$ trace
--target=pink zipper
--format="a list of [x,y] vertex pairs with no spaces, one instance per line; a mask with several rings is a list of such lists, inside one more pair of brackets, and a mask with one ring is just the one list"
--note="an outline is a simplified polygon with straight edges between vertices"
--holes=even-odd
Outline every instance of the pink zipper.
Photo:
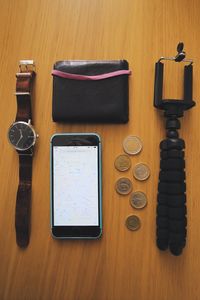
[[120,70],[103,74],[99,75],[94,75],[90,76],[88,75],[84,75],[68,73],[57,70],[52,70],[52,75],[64,78],[79,80],[100,80],[117,76],[124,75],[130,75],[131,73],[131,71],[129,70]]

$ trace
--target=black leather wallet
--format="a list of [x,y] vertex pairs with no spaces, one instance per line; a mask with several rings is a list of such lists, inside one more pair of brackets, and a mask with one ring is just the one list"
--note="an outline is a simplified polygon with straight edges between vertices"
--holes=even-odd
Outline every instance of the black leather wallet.
[[89,61],[59,61],[55,63],[52,73],[53,77],[53,90],[52,113],[53,122],[80,122],[109,123],[124,123],[128,122],[129,111],[128,98],[128,76],[130,72],[128,69],[128,62],[124,60],[97,61],[87,60]]

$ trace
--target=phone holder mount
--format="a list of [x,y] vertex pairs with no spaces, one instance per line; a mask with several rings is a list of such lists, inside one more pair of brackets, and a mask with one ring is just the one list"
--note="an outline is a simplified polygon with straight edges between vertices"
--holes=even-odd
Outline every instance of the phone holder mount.
[[[184,152],[185,144],[184,140],[179,137],[178,129],[180,129],[180,123],[179,118],[184,116],[184,111],[193,107],[196,104],[192,98],[193,66],[193,61],[190,59],[186,59],[186,54],[183,50],[185,44],[179,43],[177,47],[177,55],[173,57],[161,57],[155,65],[154,101],[154,107],[158,109],[164,110],[164,116],[166,119],[166,139],[162,140],[160,144],[160,166],[158,190],[157,203],[157,217],[156,221],[157,225],[157,247],[161,250],[166,250],[168,247],[173,255],[180,255],[186,243],[186,228],[187,224],[186,213],[186,193]],[[163,80],[164,64],[160,62],[165,60],[170,60],[176,62],[183,62],[188,64],[184,66],[184,100],[172,99],[162,99],[163,85]]]

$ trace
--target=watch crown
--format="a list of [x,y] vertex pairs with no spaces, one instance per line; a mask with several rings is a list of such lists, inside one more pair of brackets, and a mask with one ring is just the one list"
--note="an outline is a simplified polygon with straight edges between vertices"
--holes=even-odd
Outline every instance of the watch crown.
[[39,138],[39,134],[36,134],[36,138]]

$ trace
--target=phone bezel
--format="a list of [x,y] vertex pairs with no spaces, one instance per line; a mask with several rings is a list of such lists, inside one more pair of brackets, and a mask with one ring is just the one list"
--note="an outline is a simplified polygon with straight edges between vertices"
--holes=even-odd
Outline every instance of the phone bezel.
[[[101,179],[101,144],[100,135],[93,133],[66,133],[62,134],[54,134],[51,139],[51,199],[51,226],[52,234],[54,238],[70,239],[74,239],[85,238],[95,239],[100,237],[102,233],[102,202]],[[99,215],[98,213],[99,222],[99,226],[54,226],[54,192],[53,187],[54,189],[53,176],[53,146],[86,146],[88,145],[97,146],[98,150],[98,207]]]

